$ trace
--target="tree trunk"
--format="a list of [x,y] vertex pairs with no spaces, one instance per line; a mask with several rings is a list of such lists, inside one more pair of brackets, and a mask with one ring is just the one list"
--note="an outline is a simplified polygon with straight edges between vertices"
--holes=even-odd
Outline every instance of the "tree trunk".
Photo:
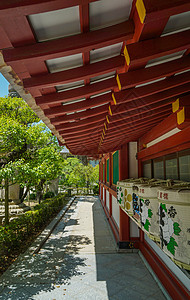
[[19,198],[22,204],[23,201],[22,198],[23,200],[24,187],[20,186],[19,189]]
[[5,179],[5,225],[8,225],[9,223],[9,186],[8,179]]
[[22,198],[21,196],[20,200],[22,204],[27,195],[29,190],[29,188],[28,186],[23,194],[22,192]]

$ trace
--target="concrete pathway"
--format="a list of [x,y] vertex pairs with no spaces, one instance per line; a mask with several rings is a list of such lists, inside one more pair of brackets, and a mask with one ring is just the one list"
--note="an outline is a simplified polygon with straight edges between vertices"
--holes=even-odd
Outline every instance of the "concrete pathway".
[[138,253],[118,253],[115,242],[102,208],[98,199],[93,197],[80,197],[73,203],[68,212],[55,229],[38,254],[34,255],[27,253],[21,256],[3,275],[0,279],[0,299],[23,300],[29,299],[50,300],[58,300],[62,299],[77,300],[104,300],[108,299],[113,300],[128,300],[151,299],[160,300],[165,299],[157,284],[143,263]]

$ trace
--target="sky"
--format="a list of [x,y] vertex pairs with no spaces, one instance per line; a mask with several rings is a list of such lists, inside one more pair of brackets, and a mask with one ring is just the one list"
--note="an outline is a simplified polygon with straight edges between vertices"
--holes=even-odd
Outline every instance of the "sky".
[[9,82],[5,79],[1,73],[0,74],[0,97],[4,97],[8,95],[8,88]]

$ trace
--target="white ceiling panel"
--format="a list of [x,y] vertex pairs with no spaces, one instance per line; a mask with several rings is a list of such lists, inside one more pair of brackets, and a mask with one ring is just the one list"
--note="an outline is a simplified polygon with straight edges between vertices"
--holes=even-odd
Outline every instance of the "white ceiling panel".
[[64,106],[68,106],[66,105],[71,104],[81,102],[87,99],[83,98],[79,98],[81,99],[75,99],[77,100],[68,101],[61,104]]
[[107,94],[111,92],[111,90],[109,90],[104,92],[96,94],[95,94],[90,97],[91,99],[102,95]]
[[47,60],[46,63],[50,73],[53,73],[62,71],[70,69],[81,66],[83,65],[82,54],[83,53],[79,54],[72,55],[64,57]]
[[84,86],[84,82],[82,79],[81,81],[73,82],[57,86],[56,87],[57,91],[60,92],[68,90],[70,90]]
[[100,0],[102,1],[97,1],[90,3],[89,13],[90,17],[90,30],[95,30],[101,28],[107,27],[124,21],[128,19],[130,14],[132,4],[132,0]]
[[162,34],[162,36],[168,34],[178,31],[187,30],[185,29],[190,29],[190,11],[189,11],[187,12],[186,12],[176,15],[170,17],[166,25]]
[[164,78],[161,78],[151,81],[141,84],[135,86],[135,88],[142,87],[140,86],[145,86],[150,84],[158,82],[165,79],[167,77],[162,77]]
[[78,5],[73,7],[67,8],[44,13],[36,14],[28,16],[29,21],[35,33],[37,40],[40,42],[48,40],[55,39],[71,35],[77,34],[81,32],[80,27],[79,9]]
[[90,79],[90,82],[91,84],[99,82],[105,80],[115,77],[115,71],[108,73],[94,77]]
[[119,43],[105,47],[90,51],[90,61],[91,63],[95,63],[95,62],[110,58],[115,56],[120,55],[122,46],[123,43]]
[[164,56],[154,59],[150,60],[147,64],[146,67],[150,67],[164,63],[177,59],[181,58],[185,52],[187,50],[182,50],[184,51],[180,51],[169,55]]
[[190,67],[188,70],[186,70],[179,72],[175,74],[174,75],[174,76],[182,74],[190,71]]

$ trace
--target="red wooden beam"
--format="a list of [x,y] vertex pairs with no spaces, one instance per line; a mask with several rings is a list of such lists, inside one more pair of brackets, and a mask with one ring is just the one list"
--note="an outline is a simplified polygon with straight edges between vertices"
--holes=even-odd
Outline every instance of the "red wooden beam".
[[74,133],[61,134],[61,137],[62,135],[65,139],[69,138],[67,139],[74,137],[72,138],[76,137],[80,137],[91,136],[92,138],[98,136],[102,133],[102,126],[101,128],[99,127],[95,128],[97,129],[92,128],[84,130],[86,131],[79,132],[74,134]]
[[85,144],[78,144],[74,145],[68,144],[69,147],[73,149],[76,149],[82,146],[83,150],[86,149],[84,150],[88,149],[88,148],[93,146],[94,147],[98,148],[98,142],[94,143],[93,142],[89,142]]
[[120,123],[117,125],[111,128],[108,128],[107,132],[106,130],[106,135],[104,139],[104,140],[114,134],[119,133],[119,134],[131,132],[135,132],[138,127],[140,126],[140,127],[155,121],[156,119],[156,123],[158,121],[164,120],[162,119],[170,114],[170,110],[168,109],[163,112],[162,112],[158,115],[153,114],[149,116],[149,120],[147,117],[145,120],[142,118],[140,118],[131,122],[130,121],[127,123]]
[[109,127],[114,127],[116,121],[117,122],[124,122],[132,120],[135,118],[137,119],[152,115],[152,113],[157,112],[162,112],[169,108],[172,113],[171,102],[172,104],[172,99],[168,99],[158,103],[155,103],[147,107],[145,105],[144,109],[135,109],[132,111],[126,112],[122,114],[118,114],[118,115],[112,117]]
[[145,24],[156,19],[164,18],[165,17],[169,17],[173,15],[182,13],[187,11],[190,10],[190,2],[187,0],[159,0],[159,2],[156,0],[146,0],[142,1],[144,4],[146,12],[145,21],[144,19]]
[[172,107],[168,106],[161,109],[159,109],[143,113],[140,114],[135,117],[131,117],[125,118],[122,120],[114,122],[110,124],[108,124],[106,133],[108,134],[113,130],[120,130],[120,126],[121,128],[121,129],[128,126],[129,129],[133,128],[134,131],[136,126],[137,125],[153,119],[168,115],[170,112],[171,114],[171,108]]
[[94,140],[100,138],[100,137],[102,134],[102,128],[98,129],[100,130],[95,130],[91,129],[86,131],[79,134],[75,134],[68,136],[67,136],[63,139],[67,142],[73,142],[82,140],[83,141],[88,140],[92,140],[92,139]]
[[112,58],[108,59],[88,65],[60,72],[53,73],[34,76],[32,78],[28,78],[23,80],[24,86],[27,89],[33,88],[35,87],[42,88],[54,86],[59,85],[66,83],[75,82],[97,76],[101,75],[118,70],[122,70],[124,65],[124,57],[120,56],[117,56]]
[[104,80],[100,82],[91,84],[81,87],[65,91],[56,93],[52,93],[45,95],[40,96],[42,97],[36,97],[35,100],[37,105],[44,104],[60,104],[60,103],[74,100],[79,99],[85,97],[89,97],[95,94],[101,93],[110,90],[112,90],[117,87],[117,84],[115,78],[109,78],[111,79]]
[[104,104],[106,105],[101,105],[100,107],[88,109],[84,111],[67,115],[64,114],[64,112],[61,116],[53,118],[50,117],[50,120],[52,124],[56,125],[62,123],[66,123],[70,121],[84,119],[84,118],[87,119],[90,117],[92,117],[104,113],[102,112],[107,112],[109,107],[109,104]]
[[157,121],[153,121],[149,123],[145,124],[142,126],[136,128],[136,131],[134,131],[124,132],[123,135],[118,135],[108,140],[104,140],[102,144],[102,146],[104,146],[108,144],[114,144],[116,141],[116,144],[118,140],[121,136],[121,138],[124,144],[125,143],[127,138],[127,141],[131,141],[134,140],[134,137],[139,137],[143,131],[143,133],[145,132],[151,128],[158,124],[159,120]]
[[112,106],[111,111],[112,109],[112,114],[113,116],[117,114],[125,113],[127,111],[133,111],[139,109],[139,110],[144,107],[145,107],[147,111],[150,105],[156,104],[158,108],[159,107],[163,106],[163,104],[167,103],[171,103],[177,99],[175,98],[182,94],[187,92],[190,91],[190,84],[186,84],[188,85],[183,85],[172,89],[149,96],[145,97],[141,99],[137,99],[129,102],[120,104],[115,106]]
[[121,74],[119,74],[119,78],[121,89],[124,89],[132,87],[149,82],[162,78],[173,75],[176,73],[187,70],[189,69],[190,61],[190,57],[186,56],[188,57],[183,57],[174,61],[163,63],[156,66],[149,67],[145,69],[135,70],[127,73]]
[[70,148],[75,149],[80,148],[78,147],[83,147],[81,148],[86,149],[93,146],[94,147],[98,148],[98,142],[86,142],[86,144],[75,144],[77,145],[72,144],[74,145],[68,144]]
[[173,129],[176,128],[177,124],[176,123],[176,114],[172,114],[170,115],[162,121],[159,125],[155,127],[150,131],[140,138],[140,148],[143,148],[143,145],[145,145],[155,139],[159,137]]
[[101,29],[85,33],[82,33],[74,36],[70,36],[58,39],[49,41],[42,42],[10,49],[3,50],[3,55],[4,59],[7,63],[14,62],[21,62],[41,60],[45,60],[77,54],[83,52],[88,52],[94,49],[105,47],[114,44],[127,40],[132,39],[134,32],[134,26],[132,21],[130,20],[114,25]]
[[101,127],[103,125],[104,121],[98,121],[95,123],[89,124],[85,126],[82,126],[74,128],[68,129],[64,129],[64,128],[59,130],[59,133],[64,136],[71,135],[69,134],[73,135],[77,133],[77,134],[85,131],[91,129],[93,129]]
[[173,112],[175,112],[179,110],[181,108],[185,106],[189,106],[190,104],[190,94],[188,94],[184,96],[179,96],[179,98],[173,103],[172,104],[172,108]]
[[[162,111],[158,113],[158,112],[153,113],[144,119],[143,116],[138,120],[134,120],[133,124],[133,128],[131,129],[130,123],[130,121],[128,125],[122,124],[121,128],[116,127],[114,132],[114,129],[110,130],[112,131],[106,131],[106,134],[105,139],[114,139],[112,138],[116,136],[112,135],[117,133],[117,136],[122,135],[122,137],[124,133],[126,133],[126,129],[127,129],[131,130],[132,132],[136,132],[138,125],[140,126],[141,125],[146,121],[147,121],[148,119],[149,125],[151,121],[150,116],[158,121],[159,121],[158,118],[160,118],[160,114],[162,114],[162,116],[161,118],[166,116],[170,112],[170,108],[166,110],[164,110]],[[76,133],[71,134],[68,136],[63,135],[66,141],[74,141],[75,143],[76,139],[80,144],[80,138],[83,140],[96,140],[98,136],[100,140],[100,136],[102,133],[103,125],[101,129],[101,126],[100,129],[97,131],[88,130],[83,133],[79,133],[81,134],[79,135]],[[121,130],[124,129],[124,132]],[[134,124],[137,123],[137,125]],[[148,118],[149,116],[149,120]]]
[[61,105],[50,108],[44,110],[44,114],[49,117],[52,116],[56,115],[57,116],[71,112],[74,112],[86,109],[93,107],[110,102],[111,100],[111,93],[107,93],[107,94],[95,97],[91,99],[78,102],[70,104],[65,105]]
[[84,144],[90,142],[99,143],[99,137],[96,138],[92,140],[91,138],[82,139],[81,137],[81,139],[68,141],[67,140],[65,141],[66,143],[67,144],[71,146],[72,145],[77,145]]
[[62,130],[70,129],[74,129],[81,126],[86,126],[100,121],[105,120],[106,116],[106,115],[107,114],[103,113],[96,116],[84,119],[80,121],[71,122],[67,123],[60,123],[59,125],[55,125],[56,130],[57,130],[64,129]]
[[127,50],[129,57],[129,63],[130,65],[134,63],[137,64],[145,64],[150,60],[177,52],[190,48],[190,30],[186,30],[186,31],[173,34],[166,36],[140,41],[139,42],[127,45]]
[[[137,141],[138,138],[148,130],[150,130],[154,125],[155,124],[150,124],[150,125],[136,131],[136,133],[132,133],[129,135],[127,135],[123,134],[123,136],[106,142],[105,144],[101,144],[100,148],[99,148],[101,153],[103,152],[105,153],[114,151],[120,149],[120,148],[122,145],[132,141]],[[116,147],[117,149],[114,148]]]
[[189,135],[190,137],[190,127],[188,127],[183,130],[170,137],[166,139],[164,144],[162,141],[154,145],[143,150],[138,153],[138,159],[142,159],[144,160],[146,159],[158,157],[166,154],[167,153],[171,153],[179,151],[184,149],[188,149],[190,146]]
[[80,4],[85,4],[97,1],[98,0],[45,0],[41,0],[37,2],[36,0],[8,0],[8,1],[0,3],[0,14],[4,16],[6,14],[13,15],[17,14],[15,13],[21,14],[21,13],[25,15],[41,13],[47,12],[70,7],[75,6],[82,5]]
[[[90,134],[86,136],[84,136],[78,137],[77,135],[69,138],[65,138],[65,142],[68,143],[80,143],[80,141],[83,142],[87,141],[91,141],[92,139],[92,135]],[[93,139],[94,140],[100,141],[99,140],[100,136],[100,132],[99,135],[94,136]]]
[[185,106],[178,111],[177,114],[177,127],[182,130],[183,129],[190,126],[190,105],[186,106]]
[[[152,95],[156,93],[161,92],[168,89],[176,87],[180,85],[185,84],[190,82],[190,72],[185,72],[185,73],[170,77],[155,83],[154,83],[140,87],[127,89],[116,93],[114,93],[114,96],[117,104],[123,103],[126,102],[147,96]],[[189,86],[188,84],[187,87]]]

